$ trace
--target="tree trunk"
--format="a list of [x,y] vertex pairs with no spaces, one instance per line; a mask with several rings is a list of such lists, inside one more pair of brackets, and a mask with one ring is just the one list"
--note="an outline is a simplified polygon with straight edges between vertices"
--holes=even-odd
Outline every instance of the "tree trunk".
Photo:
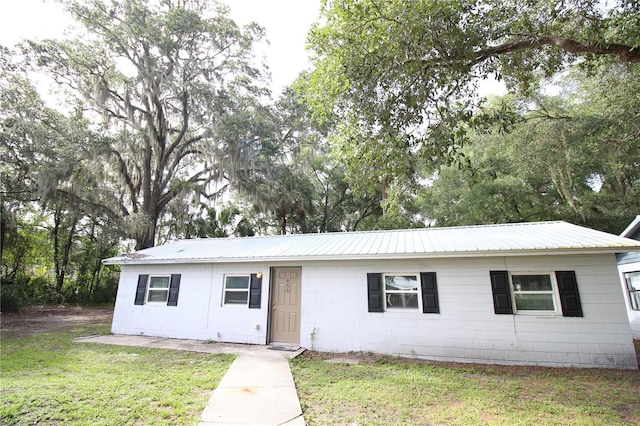
[[[148,189],[145,189],[143,197],[143,212],[145,213],[146,219],[143,229],[138,234],[136,238],[136,245],[135,250],[141,250],[155,246],[155,239],[160,207],[158,184],[160,183],[156,181],[153,182],[153,190],[151,187],[151,179],[149,178],[145,185],[149,185]],[[153,174],[149,163],[148,168],[145,172],[145,176]]]
[[93,293],[96,287],[96,283],[99,271],[102,266],[100,259],[101,256],[98,256],[98,257],[94,263],[92,269],[91,279],[88,290],[88,294],[90,297],[93,296]]
[[281,235],[286,235],[286,227],[287,223],[286,216],[286,212],[285,203],[284,199],[281,199],[279,204],[277,213],[279,221],[280,227]]
[[387,215],[388,206],[386,202],[387,196],[388,184],[388,180],[389,179],[385,178],[382,180],[381,187],[381,198],[383,210],[383,217],[386,217]]
[[150,223],[146,224],[145,228],[136,238],[136,244],[135,249],[136,251],[141,250],[155,246],[155,237],[157,222],[157,218],[155,218],[150,220]]
[[60,247],[60,227],[62,220],[62,212],[59,208],[54,215],[54,251],[56,275],[56,285],[55,289],[56,293],[60,294],[63,286],[67,268],[69,263],[71,248],[72,248],[73,238],[78,219],[75,215],[67,231],[66,239],[63,247]]
[[323,209],[322,220],[320,226],[320,230],[319,228],[320,233],[325,233],[326,231],[328,219],[329,201],[329,194],[330,190],[327,184],[324,188],[324,198]]
[[3,252],[4,242],[5,230],[7,226],[7,222],[5,218],[4,207],[4,206],[1,200],[0,203],[0,262],[3,258]]

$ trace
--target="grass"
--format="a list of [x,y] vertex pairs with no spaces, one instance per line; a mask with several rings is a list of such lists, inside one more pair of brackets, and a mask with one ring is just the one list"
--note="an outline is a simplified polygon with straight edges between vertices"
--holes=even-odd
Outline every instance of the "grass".
[[440,363],[384,357],[370,356],[359,364],[327,363],[324,355],[311,352],[292,360],[291,365],[305,419],[311,425],[367,424],[474,425],[617,425],[640,424],[640,371],[630,371],[536,368]]
[[1,347],[0,424],[7,425],[59,424],[96,425],[148,424],[163,425],[195,424],[213,391],[233,360],[233,356],[219,354],[213,355],[156,349],[73,343],[72,338],[94,334],[108,334],[108,325],[88,325],[25,337],[3,333]]
[[[511,367],[428,362],[371,355],[360,356],[361,364],[326,363],[330,355],[308,352],[290,361],[306,421],[312,425],[336,424],[507,425],[615,425],[640,424],[640,371],[627,371]],[[66,424],[101,425],[142,424],[165,425],[196,424],[208,399],[232,361],[232,356],[203,354],[156,349],[72,343],[72,338],[94,334],[108,334],[108,325],[79,325],[24,337],[22,333],[3,330],[0,348],[0,425]],[[640,352],[640,341],[636,341],[637,348]]]

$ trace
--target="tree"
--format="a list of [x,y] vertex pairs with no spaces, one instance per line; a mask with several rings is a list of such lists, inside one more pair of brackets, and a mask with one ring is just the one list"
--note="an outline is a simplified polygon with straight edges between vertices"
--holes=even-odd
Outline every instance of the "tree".
[[600,70],[596,75],[573,72],[560,81],[558,95],[537,95],[519,100],[510,95],[495,102],[507,103],[518,116],[507,134],[494,127],[483,133],[474,132],[471,137],[473,143],[464,148],[470,167],[443,167],[425,197],[424,208],[441,225],[459,225],[561,219],[618,234],[640,210],[640,165],[637,161],[640,157],[640,98],[626,95],[640,90],[640,70],[635,66],[619,65]]
[[392,180],[404,179],[406,168],[396,166],[416,161],[423,165],[440,165],[450,161],[468,140],[465,129],[478,109],[477,87],[480,80],[493,76],[526,94],[535,92],[536,82],[576,63],[640,63],[640,2],[621,0],[610,6],[596,0],[549,1],[486,0],[471,2],[455,0],[425,0],[409,2],[392,0],[326,0],[323,6],[323,20],[310,31],[309,40],[313,52],[315,68],[307,84],[307,98],[319,117],[337,113],[358,137],[347,139],[346,153],[356,159],[358,150],[390,160],[378,170]]
[[[89,173],[91,153],[101,141],[87,128],[86,121],[74,113],[66,115],[47,106],[31,83],[23,68],[15,60],[14,54],[7,49],[3,49],[0,56],[3,66],[0,73],[0,191],[2,220],[1,275],[6,289],[13,289],[13,305],[28,299],[35,302],[49,302],[60,301],[64,287],[73,275],[74,269],[82,269],[85,265],[77,265],[74,259],[79,248],[78,237],[86,232],[86,223],[91,222],[92,236],[101,233],[108,226],[113,229],[118,228],[106,222],[107,218],[95,213],[94,205],[88,203],[96,188],[94,176]],[[114,248],[117,239],[100,240],[101,247]],[[3,296],[3,307],[9,302]],[[95,265],[95,258],[88,261]]]
[[[12,54],[6,49],[2,54],[3,69],[0,74],[0,186],[2,213],[2,232],[3,238],[9,227],[15,231],[15,225],[23,210],[28,209],[31,203],[48,203],[57,214],[58,224],[62,221],[62,210],[71,206],[72,221],[76,222],[82,215],[83,205],[72,205],[66,197],[69,188],[74,187],[78,194],[86,186],[77,166],[83,157],[89,152],[94,141],[82,120],[76,116],[66,116],[46,106],[44,102],[23,72],[12,61]],[[59,184],[63,179],[66,184]]]
[[318,151],[322,151],[322,134],[309,120],[304,106],[292,90],[287,89],[269,111],[263,111],[260,121],[265,137],[259,151],[254,154],[255,166],[245,174],[245,179],[239,179],[238,194],[250,203],[258,220],[254,221],[258,227],[267,233],[276,232],[280,234],[311,232],[306,219],[315,214],[313,200],[316,194],[313,179],[309,167],[311,159]]
[[168,241],[180,238],[223,238],[231,236],[238,236],[242,237],[256,235],[252,225],[245,215],[243,215],[238,206],[234,204],[218,209],[210,207],[203,203],[197,206],[189,206],[189,202],[171,203],[168,208],[171,221],[163,223],[159,232],[161,241]]
[[[89,196],[96,210],[113,218],[122,218],[128,235],[136,240],[136,250],[153,246],[160,217],[172,200],[185,194],[192,194],[195,198],[215,196],[216,183],[250,164],[249,152],[231,152],[228,137],[237,114],[246,120],[259,105],[257,98],[267,93],[260,85],[260,69],[253,62],[253,44],[262,37],[262,29],[252,23],[241,30],[228,16],[228,8],[211,1],[197,0],[163,0],[151,4],[142,0],[102,1],[64,1],[67,11],[87,30],[85,37],[67,41],[52,40],[28,44],[28,53],[36,66],[44,70],[71,95],[73,108],[82,112],[102,138],[102,144],[96,148],[92,158],[109,158],[105,161],[91,163],[91,174],[100,181],[99,190]],[[70,192],[69,197],[83,198]],[[249,144],[260,142],[248,138]],[[231,153],[235,161],[228,161]]]
[[[238,193],[253,205],[252,220],[258,229],[265,233],[299,233],[349,231],[375,228],[379,224],[375,219],[383,214],[381,203],[383,196],[380,186],[375,185],[371,187],[360,185],[361,174],[348,174],[347,169],[335,153],[335,148],[327,136],[332,123],[328,120],[321,124],[312,117],[304,100],[297,92],[296,85],[286,90],[270,112],[262,116],[265,127],[272,129],[264,132],[273,136],[263,141],[261,151],[257,153],[255,167],[251,170],[250,179],[239,181],[246,184]],[[306,79],[304,73],[298,81]]]

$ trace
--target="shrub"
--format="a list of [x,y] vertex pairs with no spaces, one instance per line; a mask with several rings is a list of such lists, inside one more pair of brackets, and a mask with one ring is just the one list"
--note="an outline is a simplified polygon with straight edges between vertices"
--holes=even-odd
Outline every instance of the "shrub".
[[0,287],[0,312],[16,312],[24,304],[25,298],[23,288],[15,283],[15,281],[7,279],[2,279]]

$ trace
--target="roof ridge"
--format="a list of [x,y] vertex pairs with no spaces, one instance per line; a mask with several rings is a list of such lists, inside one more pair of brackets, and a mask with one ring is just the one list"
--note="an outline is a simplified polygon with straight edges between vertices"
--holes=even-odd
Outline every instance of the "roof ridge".
[[306,236],[331,235],[353,235],[391,233],[395,233],[421,231],[434,231],[471,229],[486,228],[508,227],[513,226],[530,226],[550,224],[563,223],[576,226],[580,226],[560,220],[554,221],[517,222],[499,224],[486,224],[472,225],[450,226],[441,227],[435,226],[429,226],[418,228],[411,228],[367,230],[359,231],[338,231],[310,233],[293,233],[282,235],[264,235],[242,236],[191,238],[184,238],[172,241],[164,244],[169,244],[181,241],[191,241],[200,240],[204,241],[211,240],[233,240],[256,239],[290,238]]

